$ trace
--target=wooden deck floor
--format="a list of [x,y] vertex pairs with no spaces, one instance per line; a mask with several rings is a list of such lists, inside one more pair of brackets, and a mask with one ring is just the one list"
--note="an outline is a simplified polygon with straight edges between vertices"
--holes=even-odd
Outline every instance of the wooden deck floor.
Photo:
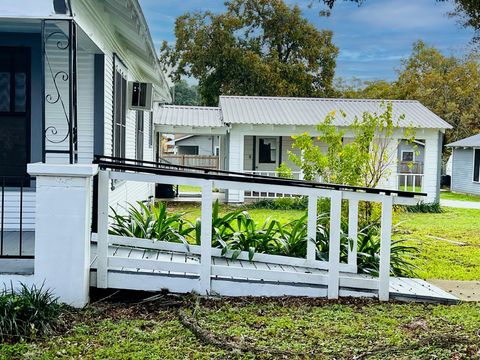
[[[212,265],[232,268],[232,276],[218,276],[213,273],[212,282],[225,285],[222,289],[228,288],[228,294],[235,295],[242,294],[235,289],[242,283],[252,283],[262,289],[266,286],[273,288],[280,284],[289,289],[287,294],[311,296],[326,296],[326,286],[320,285],[290,283],[291,275],[307,275],[328,276],[328,271],[300,266],[291,266],[267,263],[256,261],[234,260],[226,258],[212,257]],[[391,277],[390,282],[390,298],[402,301],[415,301],[439,303],[456,303],[459,299],[422,279],[398,278]],[[109,257],[121,259],[150,260],[168,262],[179,264],[200,264],[200,259],[198,255],[151,249],[141,249],[132,247],[111,245],[109,249]],[[182,279],[198,279],[198,274],[194,273],[154,269],[144,269],[136,267],[123,267],[110,270],[115,274],[114,278],[118,284],[125,284],[121,277],[122,274],[139,274],[138,281],[148,282],[156,280],[160,285],[158,289],[162,288],[161,283],[164,282],[167,289],[169,284],[178,282]],[[358,296],[374,297],[375,293],[368,290],[362,292],[357,290],[353,291],[348,285],[342,288],[342,281],[340,281],[340,295],[347,296],[351,294]],[[274,273],[280,274],[277,281],[267,280],[253,276],[245,276],[245,274],[257,274],[251,270],[270,270]],[[352,284],[352,280],[373,279],[369,276],[361,274],[345,274],[349,280],[348,284]],[[96,269],[96,245],[92,243],[92,269]],[[92,275],[92,284],[95,285],[96,278]],[[278,291],[278,296],[283,295]]]

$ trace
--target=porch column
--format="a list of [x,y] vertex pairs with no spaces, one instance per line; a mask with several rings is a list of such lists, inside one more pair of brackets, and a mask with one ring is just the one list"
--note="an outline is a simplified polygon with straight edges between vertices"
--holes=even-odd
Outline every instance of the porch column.
[[82,307],[89,302],[90,246],[92,199],[92,178],[98,171],[98,165],[68,165],[35,163],[28,165],[28,173],[36,178],[36,209],[34,283],[40,284],[44,283],[45,288],[51,290],[60,301],[76,307]]
[[[238,132],[233,129],[230,133],[228,145],[228,170],[236,172],[243,172],[244,158],[244,134]],[[230,203],[244,203],[244,191],[235,189],[227,189],[227,201]]]
[[431,130],[425,137],[424,169],[423,188],[423,192],[427,193],[428,195],[425,202],[439,202],[440,184],[441,158],[442,154],[441,150],[443,134],[437,130]]

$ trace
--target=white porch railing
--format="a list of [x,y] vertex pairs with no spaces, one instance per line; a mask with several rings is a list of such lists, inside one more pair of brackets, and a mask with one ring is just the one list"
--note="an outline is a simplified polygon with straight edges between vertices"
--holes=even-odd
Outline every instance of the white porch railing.
[[[261,269],[241,266],[232,268],[211,259],[226,259],[219,249],[212,248],[212,188],[226,189],[247,190],[252,188],[252,178],[243,178],[239,176],[227,176],[220,174],[211,177],[159,169],[145,171],[126,167],[124,171],[111,171],[105,164],[99,174],[98,189],[98,229],[96,251],[96,286],[102,288],[109,288],[110,274],[112,281],[118,281],[119,269],[144,269],[159,276],[161,271],[175,274],[175,280],[158,278],[158,283],[150,285],[155,289],[166,287],[173,291],[197,291],[203,294],[209,294],[213,291],[228,294],[232,287],[224,284],[235,277],[247,280],[233,285],[247,289],[259,289],[254,287],[248,287],[249,281],[269,281],[273,281],[277,284],[288,281],[298,286],[317,285],[325,285],[328,292],[324,294],[333,299],[338,298],[340,287],[355,288],[362,293],[375,291],[380,300],[389,300],[390,254],[392,219],[392,207],[394,203],[409,204],[417,201],[412,198],[402,198],[390,193],[354,191],[315,187],[292,182],[274,184],[271,180],[256,179],[254,186],[258,191],[265,192],[304,196],[308,197],[307,237],[315,240],[317,228],[317,200],[321,197],[331,199],[329,261],[316,260],[316,247],[313,241],[308,241],[306,258],[302,259],[276,255],[256,254],[253,260],[270,264]],[[187,250],[185,246],[158,241],[152,242],[145,239],[145,249],[152,247],[182,252],[183,259],[187,259],[188,254],[195,254],[199,260],[198,264],[174,263],[170,260],[154,260],[119,258],[110,252],[110,246],[118,240],[124,241],[120,245],[129,245],[137,249],[142,242],[137,239],[116,239],[108,234],[109,190],[110,180],[120,180],[140,182],[198,186],[202,188],[201,217],[201,246],[192,246]],[[359,201],[378,202],[382,203],[379,278],[357,275],[357,251],[358,209]],[[340,263],[341,219],[342,201],[348,201],[349,216],[348,235],[353,244],[348,250],[348,263]],[[303,273],[274,271],[282,264],[300,265],[317,273]],[[136,272],[128,271],[122,281],[124,288],[138,281],[132,277]],[[242,252],[237,259],[248,260],[248,252]],[[188,286],[181,282],[183,276],[189,281]],[[350,290],[343,290],[345,294],[351,294]]]
[[[271,199],[285,197],[290,197],[293,195],[288,194],[269,192],[264,191],[260,191],[256,190],[246,190],[244,193],[245,198],[254,199],[264,199],[266,198]],[[249,174],[281,178],[279,171],[274,171],[246,170],[244,173]],[[302,180],[303,178],[301,171],[292,171],[292,178],[298,180]]]
[[417,192],[423,192],[424,174],[398,173],[397,176],[398,190],[404,191]]

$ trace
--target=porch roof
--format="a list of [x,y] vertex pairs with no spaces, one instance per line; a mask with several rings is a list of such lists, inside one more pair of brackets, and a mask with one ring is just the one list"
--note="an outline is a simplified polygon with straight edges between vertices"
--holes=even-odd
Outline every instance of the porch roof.
[[[323,121],[327,115],[333,111],[344,111],[347,117],[337,115],[333,125],[339,126],[348,126],[352,124],[356,117],[361,118],[364,112],[383,112],[382,105],[385,101],[377,99],[348,99],[314,98],[274,97],[250,96],[220,96],[220,105],[224,122],[230,124],[246,124],[287,125],[316,125]],[[449,124],[417,101],[411,100],[387,100],[392,103],[394,116],[397,118],[404,114],[405,118],[398,124],[403,127],[446,129],[452,128]]]
[[172,105],[161,105],[155,109],[154,116],[154,122],[159,125],[182,126],[209,128],[215,128],[224,126],[221,115],[221,110],[217,107],[194,106]]

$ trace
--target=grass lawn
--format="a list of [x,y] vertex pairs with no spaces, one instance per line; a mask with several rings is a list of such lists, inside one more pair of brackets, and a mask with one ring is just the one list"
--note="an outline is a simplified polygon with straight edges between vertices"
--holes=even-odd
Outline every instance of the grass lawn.
[[[282,223],[286,223],[299,218],[306,213],[304,211],[296,210],[249,209],[246,209],[255,221],[262,223],[269,218],[272,220],[276,220]],[[200,205],[193,203],[175,203],[173,202],[168,204],[169,211],[181,212],[185,212],[185,219],[192,221],[201,217]],[[220,212],[224,214],[230,211],[234,211],[239,209],[239,207],[222,204]]]
[[178,190],[179,192],[188,193],[196,193],[201,192],[201,187],[197,186],[185,185],[180,185],[178,186]]
[[379,303],[375,301],[344,299],[335,302],[319,299],[292,298],[288,299],[248,299],[196,300],[191,298],[166,297],[158,301],[138,304],[97,303],[75,314],[61,333],[38,341],[21,343],[14,345],[0,344],[0,359],[52,359],[63,358],[104,359],[301,359],[309,358],[322,359],[475,359],[480,349],[478,333],[480,326],[480,305],[471,303],[452,306],[415,304],[411,303]]
[[470,201],[476,202],[480,202],[480,196],[471,195],[454,193],[449,191],[441,191],[440,196],[441,199],[446,200]]
[[409,239],[411,243],[419,247],[420,253],[415,262],[419,268],[418,275],[423,278],[466,280],[480,280],[480,210],[468,209],[444,208],[444,212],[439,214],[417,214],[407,213],[396,215],[395,222],[401,222],[399,226],[401,233],[395,236]]

